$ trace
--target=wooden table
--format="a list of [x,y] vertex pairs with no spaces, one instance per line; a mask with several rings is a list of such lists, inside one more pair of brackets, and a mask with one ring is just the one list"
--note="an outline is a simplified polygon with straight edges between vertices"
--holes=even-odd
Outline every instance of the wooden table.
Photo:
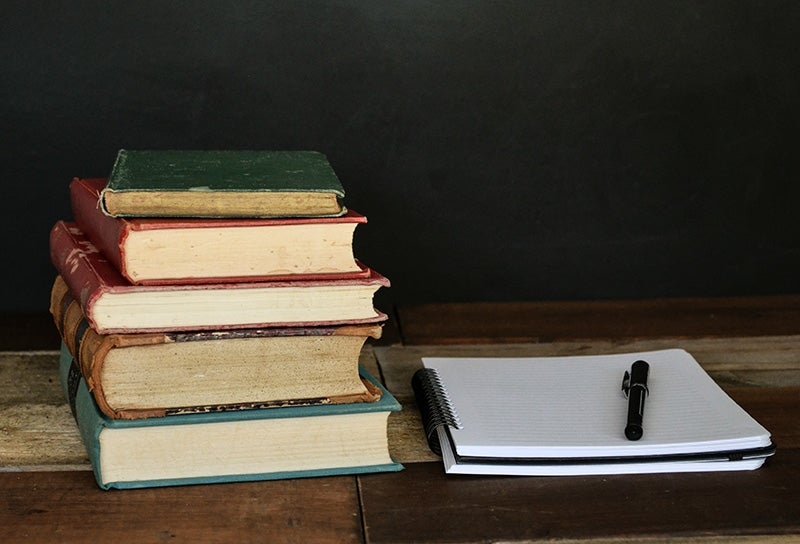
[[[703,538],[711,542],[800,542],[800,296],[756,298],[430,305],[398,309],[381,344],[365,348],[361,361],[375,369],[405,408],[390,419],[389,439],[392,452],[406,467],[403,472],[362,476],[102,492],[95,483],[55,379],[57,340],[46,316],[7,316],[0,318],[4,333],[0,343],[0,479],[0,542],[83,542],[112,540],[144,542],[455,542],[534,541],[657,542]],[[550,355],[617,352],[678,346],[689,350],[734,399],[770,430],[780,449],[762,468],[754,472],[625,476],[527,478],[445,476],[440,461],[426,449],[408,382],[422,355]]]

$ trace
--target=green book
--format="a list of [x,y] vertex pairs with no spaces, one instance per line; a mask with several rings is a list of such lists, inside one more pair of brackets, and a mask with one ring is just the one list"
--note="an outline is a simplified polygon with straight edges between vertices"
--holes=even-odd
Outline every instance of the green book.
[[104,212],[115,217],[317,217],[342,215],[346,211],[343,205],[344,189],[324,154],[313,151],[177,150],[164,151],[150,150],[120,150],[101,197]]
[[377,380],[362,369],[362,375],[381,389],[381,399],[375,402],[261,409],[169,416],[135,420],[112,420],[103,416],[97,407],[66,346],[62,345],[60,360],[60,379],[88,453],[98,485],[102,488],[132,488],[263,480],[396,471],[404,468],[391,458],[388,449],[387,426],[389,413],[400,410],[400,404]]

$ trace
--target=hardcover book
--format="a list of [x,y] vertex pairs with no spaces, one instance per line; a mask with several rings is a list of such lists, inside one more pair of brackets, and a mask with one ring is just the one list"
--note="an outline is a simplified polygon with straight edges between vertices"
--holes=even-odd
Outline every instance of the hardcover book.
[[62,346],[60,361],[60,379],[88,453],[98,485],[102,488],[131,488],[277,479],[393,471],[403,468],[391,458],[388,446],[387,425],[389,413],[400,410],[399,403],[377,380],[362,370],[363,376],[382,392],[378,402],[293,407],[183,415],[135,420],[117,420],[106,418],[98,409],[66,346]]
[[221,283],[174,285],[135,285],[123,278],[111,262],[106,259],[75,224],[59,221],[52,227],[50,239],[51,259],[60,276],[54,284],[54,289],[67,288],[79,304],[90,326],[100,333],[123,333],[139,331],[202,330],[288,326],[320,326],[382,322],[387,316],[373,307],[373,295],[381,287],[389,287],[389,280],[371,269],[367,278],[322,280]]
[[114,218],[103,213],[100,208],[100,194],[107,182],[103,179],[76,179],[70,185],[71,203],[75,221],[83,232],[128,281],[135,283],[187,283],[299,279],[320,279],[366,277],[369,273],[355,261],[352,244],[354,229],[367,219],[353,210],[337,218],[239,219]]
[[381,392],[359,376],[358,364],[361,348],[368,337],[378,338],[381,334],[381,324],[326,327],[247,329],[222,331],[116,334],[99,334],[88,325],[76,300],[64,287],[53,291],[51,308],[56,326],[103,414],[110,418],[134,419],[188,413],[273,407],[279,406],[355,402],[374,402]]
[[273,217],[334,216],[343,214],[344,189],[324,154],[311,151],[193,151],[120,150],[101,198],[103,210],[112,216],[211,217]]

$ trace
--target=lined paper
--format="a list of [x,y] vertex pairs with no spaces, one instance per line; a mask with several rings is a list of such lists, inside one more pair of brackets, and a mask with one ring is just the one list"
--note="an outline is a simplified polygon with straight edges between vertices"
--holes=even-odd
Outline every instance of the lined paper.
[[[436,370],[463,425],[461,429],[450,429],[455,453],[460,456],[495,458],[592,458],[689,454],[768,447],[771,443],[769,432],[733,401],[707,374],[688,352],[678,349],[612,355],[532,358],[423,358],[424,366]],[[621,390],[623,373],[638,359],[648,361],[650,368],[643,424],[644,436],[638,441],[627,440],[624,435],[628,402]]]

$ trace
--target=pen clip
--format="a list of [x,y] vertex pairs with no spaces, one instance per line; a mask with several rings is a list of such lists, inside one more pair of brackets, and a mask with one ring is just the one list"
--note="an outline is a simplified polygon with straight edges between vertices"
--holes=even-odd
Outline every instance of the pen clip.
[[[649,367],[645,361],[637,361],[631,369],[631,371],[625,370],[623,377],[621,389],[625,398],[628,398],[632,388],[637,387],[641,388],[644,392],[646,396],[649,396],[649,391],[646,380]],[[637,375],[636,381],[632,383],[633,379],[632,373],[638,363],[642,363],[644,367],[644,375]]]
[[625,398],[629,398],[630,384],[630,374],[628,370],[625,370],[624,372],[621,389],[622,393]]

